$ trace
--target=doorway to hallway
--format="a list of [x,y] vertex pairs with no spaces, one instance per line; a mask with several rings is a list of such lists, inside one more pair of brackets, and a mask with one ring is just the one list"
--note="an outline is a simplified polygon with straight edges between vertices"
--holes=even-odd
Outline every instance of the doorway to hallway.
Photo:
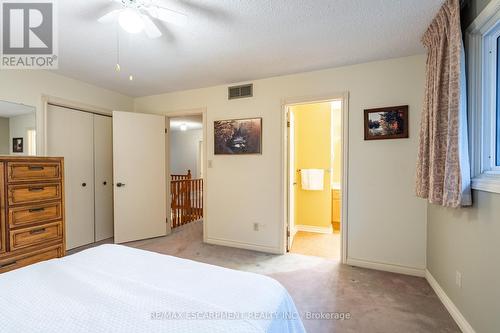
[[171,228],[176,228],[191,222],[198,221],[203,219],[204,165],[204,139],[203,114],[191,114],[173,117],[169,117],[168,146],[169,150],[168,159],[168,178],[170,194],[170,199],[168,203],[171,212],[170,216]]

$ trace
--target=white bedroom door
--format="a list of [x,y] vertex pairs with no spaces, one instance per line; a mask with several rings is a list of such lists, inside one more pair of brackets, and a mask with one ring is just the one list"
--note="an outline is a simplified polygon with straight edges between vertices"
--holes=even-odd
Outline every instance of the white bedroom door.
[[288,193],[289,197],[288,208],[288,216],[287,245],[287,249],[290,250],[292,246],[295,233],[295,192],[297,173],[295,167],[295,116],[289,107],[288,112],[288,126],[287,130],[288,140],[288,173],[289,189]]
[[115,111],[113,111],[113,152],[114,186],[114,243],[122,243],[137,240],[163,236],[167,234],[166,208],[167,202],[166,174],[165,117],[156,115]]

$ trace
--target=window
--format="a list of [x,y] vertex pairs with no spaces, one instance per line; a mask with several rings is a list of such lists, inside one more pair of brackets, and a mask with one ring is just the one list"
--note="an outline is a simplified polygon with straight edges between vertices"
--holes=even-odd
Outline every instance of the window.
[[481,171],[491,175],[497,173],[500,177],[500,130],[500,117],[498,107],[498,74],[500,70],[498,58],[500,54],[498,51],[498,46],[500,35],[500,21],[494,28],[484,34],[483,40],[484,40],[482,51],[484,61],[482,70],[483,80],[482,90],[481,94],[483,98],[481,111],[483,118],[483,125],[482,129],[483,135],[483,163]]
[[472,183],[472,189],[500,193],[500,10],[500,0],[492,0],[466,31],[466,37],[468,68],[468,104],[470,128]]
[[496,58],[496,70],[497,68],[496,75],[496,166],[499,167],[500,165],[500,36],[497,37],[496,48],[497,57]]

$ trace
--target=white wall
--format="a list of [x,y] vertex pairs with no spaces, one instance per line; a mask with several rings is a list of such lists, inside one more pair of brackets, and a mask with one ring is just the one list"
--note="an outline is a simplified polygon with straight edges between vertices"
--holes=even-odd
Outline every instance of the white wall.
[[0,117],[0,155],[8,155],[9,153],[10,140],[9,131],[10,133],[9,126],[9,118],[5,117]]
[[[28,129],[36,129],[36,124],[35,113],[30,114],[26,114],[15,116],[9,118],[9,130],[10,134],[9,143],[10,147],[9,152],[10,154],[19,155],[28,155],[28,140],[27,133]],[[13,153],[13,138],[23,138],[23,153]]]
[[170,132],[170,170],[171,174],[187,174],[187,170],[191,170],[193,178],[199,177],[198,162],[199,146],[199,142],[203,140],[203,131],[200,129],[192,129],[194,130],[180,131],[176,130]]
[[37,135],[37,148],[42,150],[44,141],[43,124],[43,109],[42,96],[46,95],[84,104],[112,110],[133,111],[133,98],[76,80],[57,75],[48,71],[40,70],[22,71],[24,70],[9,70],[7,71],[0,71],[0,100],[23,104],[36,107]]
[[[500,271],[498,260],[500,256],[500,247],[498,243],[500,235],[500,194],[481,191],[473,191],[473,206],[462,209],[446,208],[434,205],[429,205],[428,218],[427,255],[428,270],[436,280],[447,295],[477,333],[487,332],[494,333],[500,332]],[[461,272],[462,282],[460,288],[456,283],[456,271]]]
[[[282,141],[282,102],[284,98],[300,97],[346,91],[350,92],[349,111],[349,181],[348,208],[349,216],[348,239],[348,259],[392,265],[396,268],[414,268],[422,271],[425,267],[426,203],[414,196],[414,181],[418,126],[423,97],[425,66],[425,55],[414,56],[254,81],[254,98],[227,101],[227,85],[139,98],[135,99],[135,109],[144,112],[163,114],[186,109],[207,108],[208,128],[208,160],[213,160],[213,168],[209,168],[205,179],[207,186],[207,215],[208,223],[205,236],[209,242],[276,252],[283,250],[282,224],[283,214],[282,172],[284,167]],[[263,116],[263,155],[235,156],[213,156],[213,120]],[[367,142],[363,140],[363,109],[367,108],[399,105],[410,105],[410,139],[373,141]],[[266,225],[259,231],[252,231],[254,221]]]

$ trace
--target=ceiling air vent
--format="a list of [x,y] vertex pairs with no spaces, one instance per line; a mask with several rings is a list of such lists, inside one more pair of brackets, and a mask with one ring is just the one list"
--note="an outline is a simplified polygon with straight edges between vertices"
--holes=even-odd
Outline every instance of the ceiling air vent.
[[253,96],[253,84],[245,84],[247,85],[233,86],[228,88],[228,100],[240,98],[251,97]]

